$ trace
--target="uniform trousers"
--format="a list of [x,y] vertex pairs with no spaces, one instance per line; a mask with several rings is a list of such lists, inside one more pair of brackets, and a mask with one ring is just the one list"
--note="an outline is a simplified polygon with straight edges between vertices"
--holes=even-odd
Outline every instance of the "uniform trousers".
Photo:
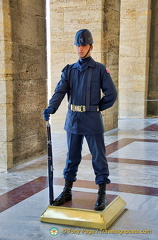
[[[82,157],[81,152],[82,150],[83,140],[85,136],[89,149],[92,156],[92,165],[94,170],[95,176],[95,180],[96,184],[100,184],[105,183],[107,184],[111,182],[110,181],[108,177],[109,175],[109,170],[107,161],[106,157],[106,153],[104,141],[104,137],[103,133],[99,134],[81,135],[75,134],[68,132],[67,133],[67,141],[68,149],[66,161],[66,165],[63,172],[64,178],[69,181],[72,182],[76,181],[77,177],[76,179],[79,164],[80,164]],[[87,169],[87,174],[89,170],[90,169]]]

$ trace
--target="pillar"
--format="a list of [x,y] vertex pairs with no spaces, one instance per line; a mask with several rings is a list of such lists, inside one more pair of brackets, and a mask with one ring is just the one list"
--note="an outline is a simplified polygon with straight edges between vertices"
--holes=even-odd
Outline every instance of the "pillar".
[[119,69],[119,118],[144,118],[146,115],[147,106],[146,102],[148,89],[147,90],[148,83],[149,61],[149,47],[150,25],[150,17],[151,13],[150,6],[150,0],[139,0],[141,1],[134,0],[130,1],[126,0],[121,0],[121,6],[120,39],[120,46]]
[[2,131],[0,138],[1,155],[0,164],[1,171],[6,170],[12,167],[42,154],[46,149],[46,142],[45,123],[42,116],[42,112],[46,105],[47,98],[46,49],[46,34],[45,11],[45,1],[39,0],[30,0],[26,1],[22,0],[14,1],[5,0],[1,2],[0,12],[2,11],[1,17],[3,21],[2,22],[0,34],[2,35],[1,45],[1,49],[3,53],[2,60],[0,80],[2,96],[0,100],[0,105],[2,109],[0,122]]

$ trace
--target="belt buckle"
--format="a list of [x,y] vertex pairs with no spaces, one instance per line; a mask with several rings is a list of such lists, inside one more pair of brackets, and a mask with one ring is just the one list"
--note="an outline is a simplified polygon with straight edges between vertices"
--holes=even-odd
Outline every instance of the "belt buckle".
[[81,105],[82,106],[77,106],[72,104],[71,107],[72,112],[73,111],[80,112],[85,112],[85,106]]

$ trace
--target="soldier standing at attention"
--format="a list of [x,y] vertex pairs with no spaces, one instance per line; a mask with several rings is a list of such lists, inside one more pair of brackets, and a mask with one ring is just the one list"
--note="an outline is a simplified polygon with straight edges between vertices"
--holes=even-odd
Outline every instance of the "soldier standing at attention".
[[[92,155],[92,164],[95,175],[95,181],[98,186],[98,195],[96,203],[94,207],[95,210],[103,210],[106,206],[106,184],[110,184],[109,176],[109,172],[105,149],[104,138],[104,129],[101,112],[111,107],[115,102],[117,95],[116,89],[109,73],[109,72],[104,65],[93,60],[91,53],[93,49],[93,38],[91,32],[87,29],[81,29],[76,34],[74,43],[76,46],[79,59],[76,63],[70,65],[66,65],[62,71],[61,78],[55,89],[54,94],[50,100],[48,108],[44,110],[43,114],[46,121],[49,121],[50,114],[54,114],[57,110],[66,93],[68,96],[68,110],[64,128],[67,133],[67,140],[68,150],[66,160],[66,164],[63,173],[65,180],[65,186],[62,192],[55,200],[53,204],[55,206],[61,205],[72,199],[72,195],[71,191],[73,184],[76,180],[78,168],[81,161],[81,155],[83,139],[85,137]],[[103,94],[101,98],[101,90]]]

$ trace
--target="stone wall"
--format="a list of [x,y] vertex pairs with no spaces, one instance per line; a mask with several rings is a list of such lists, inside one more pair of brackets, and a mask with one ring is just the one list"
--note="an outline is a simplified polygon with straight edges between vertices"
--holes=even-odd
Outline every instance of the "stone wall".
[[119,118],[142,118],[146,116],[147,106],[146,102],[148,90],[147,86],[148,86],[149,59],[149,46],[150,24],[151,13],[150,6],[151,0],[131,0],[133,1],[125,0],[121,0],[121,10],[120,33],[120,48],[119,71]]
[[148,93],[148,109],[147,115],[151,117],[154,116],[158,116],[158,66],[158,42],[158,2],[157,0],[153,0],[151,1],[152,19],[151,24],[150,43],[150,55],[149,53],[150,61],[149,74]]
[[29,1],[21,0],[13,1],[6,0],[1,2],[2,6],[1,8],[3,19],[2,31],[3,39],[1,43],[3,55],[3,67],[1,74],[1,91],[3,91],[3,99],[0,99],[3,110],[2,122],[0,122],[3,136],[1,139],[1,145],[3,145],[4,154],[1,159],[1,169],[5,170],[30,158],[37,156],[46,150],[46,143],[45,122],[43,121],[42,112],[46,105],[47,88],[46,79],[46,35],[45,12],[45,1],[41,0],[27,0]]
[[[103,63],[107,65],[111,72],[111,75],[117,87],[118,77],[118,58],[119,26],[119,12],[120,0],[108,0],[104,1],[100,0],[96,1],[97,0],[70,0],[66,1],[62,0],[51,0],[51,4],[50,8],[51,12],[50,18],[51,30],[51,70],[52,74],[51,85],[52,94],[57,83],[60,79],[61,70],[66,64],[70,64],[76,62],[78,58],[74,44],[74,37],[76,32],[80,29],[84,28],[88,28],[92,32],[94,39],[94,48],[92,52],[92,56],[95,60]],[[62,131],[64,123],[67,110],[66,98],[65,98],[57,112],[52,117],[52,121],[53,131]],[[106,131],[117,127],[117,114],[118,116],[117,102],[114,107],[110,110],[103,113],[103,117],[105,122],[105,127]]]

